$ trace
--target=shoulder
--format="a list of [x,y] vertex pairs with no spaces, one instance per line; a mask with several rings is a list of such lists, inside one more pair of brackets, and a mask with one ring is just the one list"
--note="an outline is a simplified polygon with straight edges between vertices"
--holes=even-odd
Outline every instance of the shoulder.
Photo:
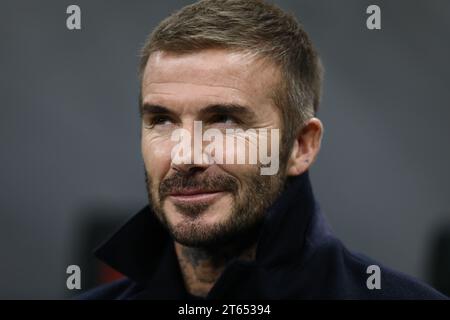
[[340,240],[329,233],[319,239],[315,239],[307,243],[309,255],[306,261],[304,267],[313,271],[321,279],[326,279],[327,297],[342,299],[449,299],[431,287],[415,278],[394,270],[362,254],[356,253],[347,249]]

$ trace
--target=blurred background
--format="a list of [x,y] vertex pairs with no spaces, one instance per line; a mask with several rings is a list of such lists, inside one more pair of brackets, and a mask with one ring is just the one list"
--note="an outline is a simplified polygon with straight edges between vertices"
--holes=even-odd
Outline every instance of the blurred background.
[[[107,281],[118,276],[95,261],[90,253],[96,244],[147,203],[139,138],[137,62],[138,51],[147,35],[160,20],[191,1],[47,1],[1,0],[0,5],[0,145],[0,299],[52,299],[70,297],[77,293],[66,288],[66,266],[75,264],[82,267],[82,288],[87,289],[99,281]],[[377,1],[287,0],[274,2],[297,16],[317,47],[326,69],[322,103],[319,114],[326,128],[321,153],[311,172],[316,196],[336,233],[349,248],[366,254],[393,268],[412,275],[450,295],[450,125],[450,63],[450,2],[443,0],[421,1]],[[71,3],[81,6],[81,30],[69,31],[66,27],[66,9]],[[366,8],[372,4],[380,5],[382,29],[374,31],[366,29]]]

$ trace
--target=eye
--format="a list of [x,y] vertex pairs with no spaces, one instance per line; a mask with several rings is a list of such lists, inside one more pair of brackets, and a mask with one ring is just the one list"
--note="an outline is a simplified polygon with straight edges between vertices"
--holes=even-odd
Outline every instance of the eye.
[[156,115],[151,117],[150,117],[147,119],[145,121],[146,126],[152,128],[156,126],[165,125],[169,125],[173,123],[172,119],[168,116],[162,115]]
[[219,114],[214,116],[213,116],[211,120],[212,123],[232,124],[236,124],[240,122],[234,117],[230,115],[226,114]]
[[156,116],[153,120],[153,124],[156,125],[160,125],[168,124],[172,123],[171,119],[167,116]]

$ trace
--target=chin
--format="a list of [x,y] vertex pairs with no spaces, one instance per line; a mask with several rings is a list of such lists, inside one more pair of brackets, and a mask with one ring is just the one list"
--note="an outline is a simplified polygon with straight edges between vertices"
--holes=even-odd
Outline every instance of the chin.
[[224,232],[227,233],[226,229],[229,213],[225,212],[223,213],[213,210],[209,209],[194,217],[187,216],[183,213],[175,212],[172,213],[171,217],[167,216],[168,220],[167,220],[170,232],[175,240],[182,245],[193,247],[201,247],[216,246],[221,244],[227,236]]
[[198,228],[206,229],[209,228],[213,228],[225,224],[229,217],[231,213],[226,210],[216,210],[212,208],[209,208],[204,211],[200,213],[195,215],[191,215],[176,211],[175,211],[167,216],[167,220],[173,228],[181,228],[185,225],[193,226],[194,225]]
[[224,230],[220,224],[212,224],[206,223],[199,221],[188,221],[186,222],[181,222],[171,227],[171,233],[174,239],[179,243],[186,246],[195,247],[209,247],[216,246],[222,244],[223,238],[227,236],[220,233]]

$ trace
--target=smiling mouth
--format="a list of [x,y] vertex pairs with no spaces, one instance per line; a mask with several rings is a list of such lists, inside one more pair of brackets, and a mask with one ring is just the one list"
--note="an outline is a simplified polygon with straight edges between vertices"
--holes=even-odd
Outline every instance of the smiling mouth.
[[182,203],[196,204],[194,203],[211,203],[219,198],[225,194],[225,191],[219,190],[215,191],[201,190],[185,190],[172,193],[168,196],[175,202]]

